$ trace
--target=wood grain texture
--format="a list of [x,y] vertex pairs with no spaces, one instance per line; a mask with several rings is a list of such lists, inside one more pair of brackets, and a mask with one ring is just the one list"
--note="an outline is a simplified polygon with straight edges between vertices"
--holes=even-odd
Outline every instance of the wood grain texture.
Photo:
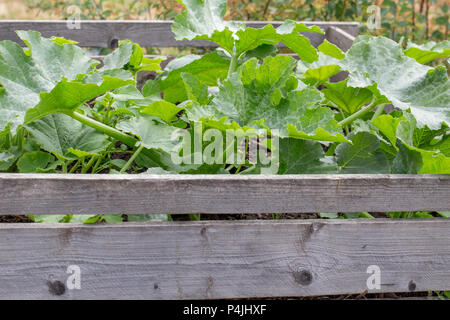
[[[15,30],[33,30],[40,31],[45,37],[54,36],[65,37],[65,38],[78,41],[80,46],[95,47],[110,47],[115,45],[118,40],[128,39],[138,43],[142,46],[151,47],[178,47],[217,46],[210,41],[176,41],[173,36],[171,29],[172,21],[81,21],[80,29],[69,29],[67,26],[67,21],[49,21],[27,20],[4,20],[0,22],[0,40],[11,40],[17,42],[22,43],[20,39],[16,36]],[[359,33],[359,24],[352,22],[305,22],[307,26],[317,25],[325,31],[331,26],[338,27],[347,32],[355,36]],[[283,23],[278,21],[253,21],[251,22],[245,22],[248,26],[258,28],[262,27],[270,23],[276,27]],[[320,44],[324,39],[324,35],[313,33],[303,33],[310,39],[312,44],[316,46]]]
[[[367,289],[368,267],[376,264],[381,270],[381,289],[368,292],[396,292],[438,290],[450,290],[450,219],[412,220],[359,219],[355,220],[227,221],[88,225],[0,224],[0,299],[200,299],[323,295],[361,293]],[[81,271],[81,289],[68,290],[67,285],[67,269],[69,265],[78,265]]]
[[350,212],[369,211],[373,212],[433,210],[450,211],[450,175],[277,175],[104,175],[16,174],[0,173],[0,214],[119,214],[170,213],[174,214],[189,213],[280,213],[323,212]]

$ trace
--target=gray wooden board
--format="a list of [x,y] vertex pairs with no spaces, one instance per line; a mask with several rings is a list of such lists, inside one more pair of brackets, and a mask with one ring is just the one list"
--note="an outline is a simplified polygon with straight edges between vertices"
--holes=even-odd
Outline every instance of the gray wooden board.
[[0,173],[0,214],[119,214],[170,213],[174,214],[189,213],[280,213],[323,212],[352,212],[367,211],[371,212],[437,210],[450,211],[450,175],[375,175],[371,174],[349,175],[152,175],[141,174],[139,175],[23,174]]
[[327,28],[326,35],[326,39],[340,48],[344,51],[348,51],[351,47],[355,39],[355,35],[352,34],[340,28],[332,26],[332,27]]
[[[362,293],[367,290],[368,267],[374,265],[380,267],[380,289],[373,289],[368,292],[400,292],[450,289],[450,219],[415,220],[360,219],[356,220],[320,220],[175,222],[169,223],[133,223],[96,225],[62,224],[0,224],[0,299],[200,299],[324,295]],[[80,289],[68,289],[68,266],[80,267]]]
[[[206,46],[216,46],[212,42],[206,41],[176,41],[173,36],[171,29],[172,21],[81,21],[80,25],[81,29],[72,29],[68,28],[67,21],[10,20],[4,20],[0,22],[0,40],[11,40],[17,42],[22,43],[15,33],[16,30],[33,30],[40,31],[45,37],[54,36],[65,37],[65,38],[78,41],[80,46],[97,47],[110,47],[115,45],[118,40],[128,39],[147,47],[173,47]],[[325,31],[331,26],[338,27],[354,36],[358,35],[359,24],[355,22],[305,22],[306,26],[317,25]],[[258,28],[270,23],[276,27],[283,23],[278,21],[253,21],[249,22],[245,22],[248,26]],[[323,41],[324,35],[313,33],[303,33],[310,39],[312,44],[317,46]]]

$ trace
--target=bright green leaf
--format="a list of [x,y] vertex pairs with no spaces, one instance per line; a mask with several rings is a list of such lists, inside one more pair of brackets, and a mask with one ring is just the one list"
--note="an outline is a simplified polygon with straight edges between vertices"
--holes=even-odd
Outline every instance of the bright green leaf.
[[411,42],[408,43],[408,47],[405,51],[405,55],[409,57],[413,58],[418,62],[422,64],[428,63],[438,58],[446,58],[450,57],[450,40],[446,40],[438,43],[431,41],[425,44],[421,45],[416,44]]
[[152,103],[148,106],[140,110],[142,114],[144,114],[157,117],[163,120],[167,123],[169,123],[177,119],[176,116],[183,108],[177,106],[167,101],[160,100]]
[[142,115],[118,122],[117,128],[125,132],[134,134],[139,137],[140,143],[149,149],[159,149],[170,153],[178,150],[180,146],[180,141],[183,135],[183,130],[166,124],[157,118],[152,116]]
[[54,159],[50,154],[45,152],[39,151],[31,152],[26,153],[20,157],[17,163],[18,168],[20,173],[35,173],[39,171],[47,168],[47,167]]
[[390,170],[388,161],[382,152],[377,151],[379,147],[380,143],[377,137],[367,132],[357,132],[352,138],[352,144],[340,144],[336,149],[337,162],[341,167],[343,173],[389,173]]
[[65,159],[75,159],[78,157],[70,151],[75,150],[84,151],[83,155],[96,155],[105,149],[110,143],[105,135],[79,122],[64,114],[54,114],[29,124],[26,127],[31,133],[37,142],[45,150]]
[[404,110],[411,109],[411,113],[416,117],[418,126],[422,128],[426,125],[431,129],[439,129],[443,122],[450,126],[450,82],[448,78],[446,68],[442,66],[434,69],[419,63],[413,59],[404,55],[401,46],[392,40],[382,37],[359,36],[351,48],[347,53],[347,57],[341,61],[344,68],[350,72],[348,85],[355,87],[366,87],[379,96],[384,96],[391,101],[394,106]]

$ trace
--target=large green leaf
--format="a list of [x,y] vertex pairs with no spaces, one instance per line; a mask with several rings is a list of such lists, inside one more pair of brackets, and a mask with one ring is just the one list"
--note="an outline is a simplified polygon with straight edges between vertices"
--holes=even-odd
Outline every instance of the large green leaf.
[[425,64],[435,59],[440,58],[446,58],[450,57],[450,40],[446,40],[438,43],[431,41],[425,44],[421,45],[416,44],[411,42],[408,43],[408,47],[405,51],[405,55],[415,59],[419,63]]
[[198,121],[202,118],[209,118],[215,120],[219,120],[225,117],[230,121],[235,122],[242,126],[250,125],[255,120],[260,120],[266,117],[266,112],[270,112],[278,103],[272,99],[286,84],[294,67],[294,61],[291,57],[283,56],[279,56],[274,58],[270,57],[266,58],[263,65],[259,66],[256,58],[249,60],[240,68],[239,72],[235,73],[227,80],[222,83],[219,91],[209,106],[196,106],[187,111],[190,120]]
[[318,51],[328,56],[332,57],[336,59],[341,60],[345,58],[345,53],[338,47],[327,40],[326,39],[317,47]]
[[313,85],[318,85],[324,83],[328,81],[330,77],[340,72],[339,60],[337,59],[319,52],[317,60],[311,63],[302,60],[298,60],[296,72],[303,81],[308,84]]
[[[172,173],[195,174],[225,174],[230,173],[224,169],[224,164],[214,164],[210,165],[206,164],[194,164],[190,163],[186,164],[182,163],[180,164],[176,164],[172,161],[172,157],[173,153],[169,153],[161,150],[162,149],[145,149],[136,159],[136,163],[141,166],[147,168],[154,168],[148,173],[153,174]],[[162,168],[163,171],[157,168]]]
[[309,39],[299,32],[309,32],[324,33],[318,26],[307,27],[302,23],[288,20],[276,29],[270,24],[262,28],[250,28],[234,22],[223,20],[226,10],[227,0],[184,0],[180,2],[187,8],[177,16],[173,25],[172,30],[177,40],[207,40],[215,42],[229,53],[239,57],[244,53],[254,49],[264,44],[275,45],[280,41],[300,56],[299,57],[308,62],[312,62],[317,59],[317,53],[314,47],[310,43]]
[[111,53],[104,58],[104,70],[119,69],[123,68],[127,65],[132,68],[136,68],[141,64],[143,57],[143,52],[139,45],[130,41],[119,41],[119,47]]
[[177,106],[169,102],[163,100],[159,100],[152,103],[148,106],[142,109],[141,108],[141,113],[152,116],[158,117],[168,123],[172,121],[176,120],[176,116],[183,108]]
[[[29,121],[45,116],[50,110],[54,110],[75,108],[82,103],[115,88],[131,82],[121,79],[115,79],[117,72],[109,71],[109,79],[102,79],[102,73],[94,72],[97,62],[86,57],[82,49],[66,41],[54,41],[41,37],[38,32],[30,31],[21,31],[17,33],[25,42],[29,46],[29,50],[25,51],[18,45],[10,41],[0,41],[0,133],[8,126],[14,133],[19,125],[23,124],[26,112],[33,107],[37,107],[29,116]],[[97,76],[86,77],[91,72]]]
[[[425,148],[431,147],[433,141],[437,137],[441,136],[450,135],[450,128],[444,124],[442,127],[436,130],[431,129],[426,126],[422,128],[415,127],[413,134],[413,145],[420,148]],[[430,149],[440,149],[440,147],[445,147],[445,142],[442,144],[436,143],[438,144],[434,144],[433,143],[434,147]],[[445,150],[440,150],[443,152]]]
[[214,32],[221,32],[226,29],[235,30],[240,27],[235,23],[223,20],[227,7],[227,0],[177,0],[186,8],[175,19],[172,28],[176,40],[191,40],[198,39],[202,36],[212,36]]
[[183,135],[183,130],[166,124],[156,117],[145,115],[139,115],[139,116],[124,120],[118,123],[117,128],[125,132],[133,134],[140,138],[140,142],[145,148],[152,149],[158,149],[170,153],[178,150],[181,146],[181,142]]
[[340,166],[343,173],[389,173],[390,169],[388,160],[382,152],[378,150],[380,143],[377,137],[367,132],[359,132],[352,136],[352,144],[340,144],[336,149],[337,162]]
[[[116,77],[104,76],[101,83],[85,83],[77,81],[68,81],[64,79],[57,84],[49,93],[44,92],[40,94],[41,101],[34,107],[27,110],[25,117],[25,123],[29,123],[35,121],[53,113],[67,113],[72,111],[79,107],[83,103],[88,101],[109,91],[122,86],[133,83],[133,81]],[[89,79],[90,78],[86,78],[85,81]]]
[[294,92],[289,95],[289,105],[288,112],[285,117],[288,122],[287,127],[287,131],[289,136],[303,139],[323,141],[345,142],[349,142],[342,133],[342,129],[334,119],[335,114],[330,108],[318,106],[322,100],[322,96],[319,97],[316,90],[311,88],[307,88],[300,91]]
[[311,45],[308,38],[300,34],[300,32],[308,32],[319,33],[323,34],[323,31],[318,26],[307,27],[302,23],[295,22],[291,20],[286,20],[281,26],[277,28],[278,39],[282,42],[289,48],[293,51],[303,60],[307,62],[312,62],[318,59],[318,55],[316,49]]
[[63,77],[70,80],[75,80],[79,74],[86,74],[93,70],[99,62],[89,58],[81,48],[73,44],[67,43],[60,44],[56,41],[42,37],[40,33],[35,31],[17,31],[18,35],[28,47],[30,56],[34,64],[40,68],[44,77],[53,83],[61,81]]
[[437,142],[433,144],[429,144],[429,145],[423,147],[423,149],[428,150],[440,151],[443,154],[447,157],[450,157],[450,132],[449,134],[443,137],[442,138],[442,139]]
[[252,59],[243,64],[240,69],[227,80],[222,83],[218,92],[210,105],[204,106],[194,104],[186,109],[187,117],[193,121],[201,121],[206,125],[220,129],[235,128],[267,128],[271,130],[279,130],[282,137],[294,136],[299,138],[328,141],[346,141],[345,137],[339,133],[339,128],[334,118],[334,113],[330,108],[319,107],[323,97],[319,91],[313,88],[307,88],[296,92],[297,82],[292,76],[292,71],[295,63],[292,58],[285,56],[267,57],[262,65],[258,65],[257,59]]
[[320,142],[308,141],[290,138],[280,139],[279,145],[280,151],[280,164],[278,174],[303,174],[308,173],[312,174],[323,173],[337,173],[337,164],[327,156],[326,158]]
[[332,102],[340,109],[348,114],[352,114],[359,110],[363,106],[370,102],[373,95],[371,91],[365,88],[356,88],[348,86],[347,83],[348,79],[340,82],[334,83],[327,83],[326,86],[327,88],[322,91],[326,98]]
[[185,85],[186,92],[187,94],[187,98],[192,101],[196,102],[202,105],[209,103],[210,99],[209,97],[208,86],[202,82],[200,80],[197,76],[189,73],[182,73],[181,76]]
[[395,174],[418,174],[423,166],[422,154],[418,151],[409,149],[406,145],[398,140],[397,146],[399,150],[392,164],[391,172]]
[[9,170],[19,157],[22,153],[16,148],[11,148],[10,150],[4,151],[0,151],[0,171],[5,171]]
[[450,158],[444,154],[439,152],[420,149],[413,147],[409,147],[410,149],[421,153],[422,157],[423,165],[419,173],[424,174],[450,174]]
[[312,85],[317,85],[322,84],[328,81],[330,77],[341,71],[340,62],[346,55],[336,46],[325,39],[322,44],[318,46],[318,60],[311,62],[299,60],[297,65],[296,72],[305,83]]
[[427,127],[419,128],[416,125],[416,119],[410,114],[406,113],[401,117],[395,118],[390,115],[383,115],[371,121],[373,125],[379,129],[389,140],[395,146],[397,138],[402,142],[401,146],[398,142],[396,145],[399,150],[396,161],[402,161],[393,164],[402,166],[408,173],[418,169],[417,153],[421,155],[422,159],[419,173],[430,173],[443,174],[450,173],[450,158],[446,148],[448,143],[445,135],[438,143],[431,144],[432,140],[444,132],[448,131],[448,127],[444,126],[437,130],[432,130]]
[[300,60],[299,59],[296,70],[296,74],[306,83],[312,85],[316,85],[322,84],[328,81],[330,77],[341,71],[340,61],[346,56],[338,47],[324,39],[322,44],[318,46],[318,60],[311,62]]
[[[299,23],[291,20],[287,20],[280,26],[276,30],[270,23],[262,28],[252,28],[248,27],[243,29],[238,30],[235,34],[236,38],[235,43],[236,50],[235,54],[239,56],[246,52],[254,49],[264,44],[269,45],[275,45],[279,42],[283,43],[294,52],[303,60],[307,62],[312,62],[318,59],[318,55],[316,49],[311,45],[309,39],[299,32],[303,32],[324,33],[318,26],[306,27],[303,23]],[[230,54],[234,52],[229,51]]]
[[416,117],[419,127],[427,126],[431,129],[440,128],[442,123],[450,124],[450,84],[445,67],[432,68],[421,64],[411,58],[405,56],[400,45],[389,39],[382,37],[359,36],[341,64],[350,72],[348,85],[355,87],[366,87],[378,95],[387,97],[395,106],[401,109],[411,109],[411,113]]
[[151,58],[144,57],[143,49],[139,45],[128,40],[124,40],[119,42],[119,47],[109,55],[105,56],[104,61],[104,70],[123,69],[128,70],[134,74],[139,71],[143,70],[152,71],[158,71],[161,69],[160,64],[163,60],[163,58],[149,59]]
[[394,118],[393,116],[389,115],[381,115],[376,118],[372,120],[371,121],[372,124],[380,130],[394,147],[396,146],[397,136],[397,128],[400,122],[403,121],[408,120],[404,117],[400,117]]
[[45,152],[39,151],[30,152],[26,153],[20,157],[17,163],[18,168],[20,173],[32,173],[45,172],[45,170],[51,162],[53,162],[54,158],[51,154]]
[[229,65],[229,61],[220,56],[217,52],[203,55],[202,57],[193,55],[182,57],[171,61],[166,67],[164,72],[159,77],[157,81],[160,89],[164,94],[165,100],[174,103],[183,101],[187,99],[187,95],[185,85],[182,76],[183,73],[188,73],[196,76],[201,83],[210,86],[216,86],[218,79],[224,79],[228,73]]
[[107,147],[110,143],[105,135],[79,122],[64,114],[53,114],[29,124],[26,127],[31,133],[41,148],[56,155],[61,158],[68,159],[74,159],[78,158],[78,153],[94,155],[99,153]]

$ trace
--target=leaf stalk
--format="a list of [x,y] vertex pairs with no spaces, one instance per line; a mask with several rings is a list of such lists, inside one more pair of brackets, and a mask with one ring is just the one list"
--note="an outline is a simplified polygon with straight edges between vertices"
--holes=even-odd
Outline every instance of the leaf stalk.
[[355,113],[344,119],[338,123],[341,126],[345,126],[369,112],[377,106],[376,101],[366,107],[361,109]]
[[120,171],[120,173],[125,173],[131,166],[134,161],[137,157],[142,151],[144,149],[144,145],[141,144],[136,151],[128,161],[125,165]]
[[236,47],[234,47],[233,50],[233,54],[231,55],[231,59],[229,68],[227,76],[227,80],[228,79],[231,77],[232,73],[236,71],[237,67],[238,56],[236,52]]
[[138,140],[135,138],[118,130],[86,116],[74,111],[68,112],[66,114],[79,121],[82,123],[87,125],[123,143],[124,143],[130,147],[134,147]]

